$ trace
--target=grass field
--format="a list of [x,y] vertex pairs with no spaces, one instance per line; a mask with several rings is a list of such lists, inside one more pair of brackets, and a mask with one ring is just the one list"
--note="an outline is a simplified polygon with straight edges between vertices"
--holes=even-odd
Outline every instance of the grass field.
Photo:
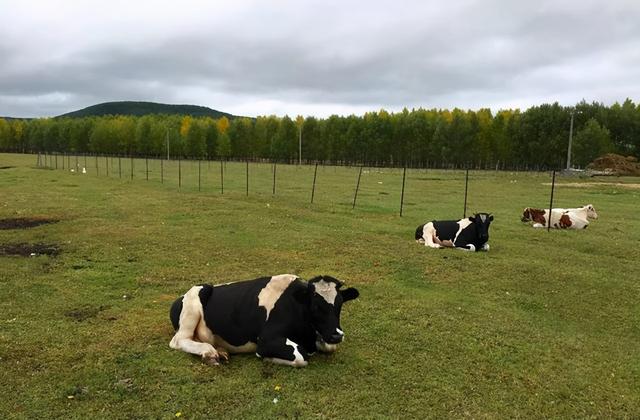
[[[414,243],[415,226],[436,218],[460,218],[463,209],[464,173],[460,171],[410,170],[407,174],[404,217],[398,217],[402,170],[364,168],[356,210],[351,209],[358,168],[319,167],[314,203],[309,204],[314,167],[277,166],[277,195],[272,196],[272,166],[251,164],[248,197],[243,163],[227,163],[224,196],[220,192],[220,163],[201,163],[201,192],[198,188],[197,164],[181,162],[182,186],[178,189],[176,161],[168,164],[166,181],[161,185],[157,161],[153,161],[148,183],[143,160],[135,161],[133,182],[129,165],[106,176],[104,161],[98,169],[87,163],[88,174],[36,168],[36,156],[0,154],[0,214],[0,218],[48,217],[60,222],[26,229],[0,230],[0,244],[39,243],[59,246],[59,256],[0,256],[0,414],[6,418],[359,418],[490,418],[523,417],[632,418],[640,416],[640,252],[639,178],[559,179],[554,202],[561,208],[593,203],[601,217],[585,231],[538,231],[519,221],[523,206],[548,206],[550,174],[470,171],[468,210],[493,212],[489,254],[429,249]],[[236,355],[225,366],[211,367],[192,356],[167,347],[173,333],[167,314],[172,301],[194,284],[224,282],[290,272],[308,278],[317,274],[331,274],[360,289],[361,298],[344,306],[341,320],[347,337],[336,354],[313,356],[307,369],[295,369],[267,364],[252,355]]]

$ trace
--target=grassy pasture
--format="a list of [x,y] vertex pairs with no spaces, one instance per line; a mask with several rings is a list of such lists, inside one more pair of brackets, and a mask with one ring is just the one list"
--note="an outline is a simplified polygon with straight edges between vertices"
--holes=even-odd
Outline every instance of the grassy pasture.
[[[150,161],[150,180],[146,182],[144,160],[134,161],[134,181],[130,181],[130,161],[122,160],[122,179],[101,159],[97,175],[89,157],[86,174],[35,168],[36,156],[0,154],[0,183],[0,217],[50,217],[60,222],[21,230],[0,230],[0,243],[56,243],[61,249],[59,256],[0,256],[0,408],[3,418],[176,418],[293,418],[630,417],[640,414],[640,284],[640,223],[638,178],[560,179],[554,201],[559,208],[593,203],[601,216],[586,231],[537,231],[519,221],[523,206],[548,206],[549,173],[470,172],[468,209],[494,213],[489,254],[428,249],[413,242],[415,226],[435,218],[458,218],[462,215],[464,176],[462,171],[408,170],[403,218],[398,217],[402,170],[364,169],[356,210],[351,209],[358,168],[319,167],[314,204],[309,204],[314,167],[277,166],[277,195],[272,195],[272,165],[251,163],[247,198],[244,163],[226,163],[224,196],[220,192],[220,163],[201,163],[202,191],[198,192],[197,164],[181,162],[182,186],[178,189],[177,162],[167,164],[164,183],[160,184],[159,161]],[[306,278],[322,273],[332,274],[360,290],[361,297],[343,308],[342,322],[347,338],[335,355],[315,355],[307,368],[298,370],[263,363],[253,355],[233,355],[229,364],[215,368],[167,347],[172,334],[167,312],[173,299],[198,282],[218,283],[280,273],[294,273]]]

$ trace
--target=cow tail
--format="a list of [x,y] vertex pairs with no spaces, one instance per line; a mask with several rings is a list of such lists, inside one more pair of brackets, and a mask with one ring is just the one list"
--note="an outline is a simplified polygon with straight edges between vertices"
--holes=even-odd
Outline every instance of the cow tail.
[[170,309],[170,319],[175,330],[177,331],[179,328],[179,320],[183,305],[183,298],[181,295],[181,297],[175,300]]
[[[179,321],[183,306],[183,300],[184,296],[181,296],[173,302],[169,313],[171,322],[176,332],[179,328]],[[210,285],[206,285],[206,284],[202,286],[201,284],[202,288],[199,293],[199,298],[204,310],[214,288]]]

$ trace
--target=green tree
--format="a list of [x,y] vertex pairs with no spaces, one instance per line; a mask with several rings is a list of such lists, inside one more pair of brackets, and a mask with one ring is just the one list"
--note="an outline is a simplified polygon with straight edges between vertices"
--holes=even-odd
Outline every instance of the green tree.
[[606,153],[613,151],[614,147],[610,136],[610,132],[607,128],[602,126],[592,117],[579,132],[578,131],[574,137],[572,148],[572,159],[575,164],[583,167],[598,157]]

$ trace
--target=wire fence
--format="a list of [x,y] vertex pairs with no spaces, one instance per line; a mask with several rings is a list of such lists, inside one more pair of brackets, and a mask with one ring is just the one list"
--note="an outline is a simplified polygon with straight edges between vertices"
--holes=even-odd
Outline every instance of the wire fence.
[[[470,169],[422,169],[357,166],[329,166],[317,162],[312,165],[301,165],[262,161],[185,160],[181,159],[138,158],[129,156],[103,155],[45,154],[40,152],[36,157],[36,167],[62,170],[81,175],[115,178],[123,180],[153,182],[186,191],[195,191],[208,193],[254,195],[262,197],[290,197],[310,203],[321,201],[363,209],[378,208],[391,209],[395,207],[398,215],[402,217],[407,206],[415,206],[422,195],[429,196],[432,201],[439,197],[445,197],[449,202],[458,203],[461,216],[467,217],[470,191],[473,191],[473,184],[487,172]],[[484,197],[480,199],[476,196],[474,209],[478,210],[478,202],[494,203],[505,197]],[[550,209],[553,204],[553,195],[555,187],[555,174],[554,170],[551,185]],[[542,173],[536,175],[543,180],[551,174]],[[409,187],[411,198],[407,198],[406,191]],[[483,196],[487,195],[485,186]]]

